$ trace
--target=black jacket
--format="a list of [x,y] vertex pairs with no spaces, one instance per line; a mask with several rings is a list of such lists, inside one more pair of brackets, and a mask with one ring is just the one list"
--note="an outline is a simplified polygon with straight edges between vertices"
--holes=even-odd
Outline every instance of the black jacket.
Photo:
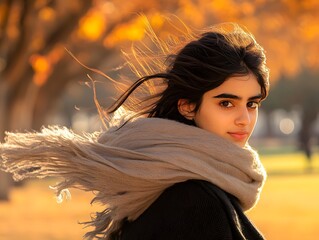
[[226,193],[216,186],[205,181],[193,180],[188,181],[176,184],[165,190],[157,200],[138,218],[132,222],[126,221],[120,231],[114,239],[127,240],[209,240],[218,239],[222,240],[241,239],[258,240],[264,238],[252,224],[245,215],[238,203],[236,198]]

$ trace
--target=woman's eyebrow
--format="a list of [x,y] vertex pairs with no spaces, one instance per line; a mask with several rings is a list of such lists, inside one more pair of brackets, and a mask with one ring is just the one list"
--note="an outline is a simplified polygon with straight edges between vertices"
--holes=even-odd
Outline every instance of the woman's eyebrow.
[[[243,98],[236,95],[227,93],[223,93],[218,95],[217,95],[212,98],[220,98],[233,99],[240,100]],[[248,100],[251,100],[249,101],[254,100],[261,99],[262,98],[262,94],[258,94],[258,95],[250,97]]]
[[262,94],[258,94],[258,95],[251,97],[247,100],[251,100],[249,101],[253,100],[261,100],[262,98]]
[[241,97],[231,94],[225,93],[221,93],[223,94],[220,94],[216,96],[212,97],[215,98],[221,98],[236,99],[241,99]]

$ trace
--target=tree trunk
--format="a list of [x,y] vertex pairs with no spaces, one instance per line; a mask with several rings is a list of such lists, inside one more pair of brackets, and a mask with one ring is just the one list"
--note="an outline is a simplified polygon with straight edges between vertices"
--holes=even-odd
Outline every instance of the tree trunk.
[[[8,124],[7,113],[7,86],[6,82],[2,81],[4,82],[0,82],[0,117],[1,115],[0,119],[0,141],[2,142],[4,138],[4,132],[7,128]],[[2,171],[0,171],[0,201],[4,201],[9,200],[9,193],[13,182],[11,177],[12,176]]]
[[7,201],[9,200],[9,196],[10,190],[13,185],[13,181],[11,175],[4,172],[0,171],[0,201]]

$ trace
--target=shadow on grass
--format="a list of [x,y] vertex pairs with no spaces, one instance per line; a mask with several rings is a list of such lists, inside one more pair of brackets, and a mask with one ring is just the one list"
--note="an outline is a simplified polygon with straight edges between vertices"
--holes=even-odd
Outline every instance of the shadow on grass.
[[267,173],[268,176],[294,176],[311,175],[319,175],[319,170],[318,168],[308,167],[307,168],[301,169],[289,169],[281,170],[268,170]]

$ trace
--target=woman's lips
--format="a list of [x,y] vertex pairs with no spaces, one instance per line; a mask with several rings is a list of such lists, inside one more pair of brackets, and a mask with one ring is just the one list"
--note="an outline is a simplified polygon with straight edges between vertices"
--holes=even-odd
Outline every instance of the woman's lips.
[[238,141],[242,141],[246,139],[247,139],[248,135],[248,133],[246,132],[228,132],[229,135],[233,138]]

